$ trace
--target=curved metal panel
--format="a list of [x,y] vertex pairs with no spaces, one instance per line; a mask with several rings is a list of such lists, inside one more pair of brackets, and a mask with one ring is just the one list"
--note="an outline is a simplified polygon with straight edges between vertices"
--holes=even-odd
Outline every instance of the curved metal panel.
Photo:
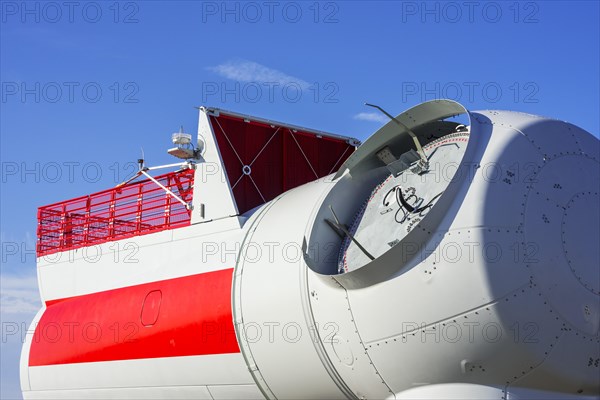
[[[338,178],[348,169],[351,175],[370,169],[375,168],[380,165],[380,161],[375,157],[375,153],[390,143],[396,140],[407,133],[406,129],[399,128],[395,121],[390,121],[367,139],[346,161],[340,168],[334,177],[334,180]],[[413,129],[427,123],[444,119],[453,116],[467,113],[467,110],[459,103],[449,100],[435,100],[420,104],[398,115],[396,119],[409,129]]]

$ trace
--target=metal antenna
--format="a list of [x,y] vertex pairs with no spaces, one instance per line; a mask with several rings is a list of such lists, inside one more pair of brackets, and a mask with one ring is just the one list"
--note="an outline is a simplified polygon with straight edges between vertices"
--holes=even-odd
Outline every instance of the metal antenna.
[[138,159],[138,166],[140,171],[144,169],[145,165],[145,157],[143,147],[141,147],[141,153],[142,155],[140,159]]
[[379,106],[369,103],[365,103],[366,106],[372,107],[377,109],[380,111],[393,121],[399,126],[403,129],[407,131],[412,138],[417,150],[421,160],[420,165],[421,163],[421,173],[428,171],[429,165],[428,160],[423,150],[418,138],[414,132],[396,118],[394,117]]
[[115,188],[119,188],[128,184],[136,179],[141,175],[142,175],[143,171],[149,169],[145,167],[145,157],[143,147],[141,147],[141,156],[142,157],[137,160],[138,164],[138,170],[133,176],[126,180],[116,185]]

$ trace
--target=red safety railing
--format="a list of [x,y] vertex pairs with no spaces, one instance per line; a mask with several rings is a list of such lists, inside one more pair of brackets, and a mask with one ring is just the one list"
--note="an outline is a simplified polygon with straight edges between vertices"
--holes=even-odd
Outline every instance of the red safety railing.
[[[39,256],[121,239],[189,225],[192,213],[180,202],[151,180],[148,179],[89,195],[41,207],[38,209],[37,254]],[[194,170],[188,169],[165,174],[153,178],[189,204],[192,200],[194,175]]]

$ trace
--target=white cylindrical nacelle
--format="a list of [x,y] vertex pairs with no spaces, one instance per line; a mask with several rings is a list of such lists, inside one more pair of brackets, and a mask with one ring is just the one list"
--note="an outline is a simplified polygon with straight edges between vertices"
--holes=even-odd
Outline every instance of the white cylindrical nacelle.
[[[470,113],[470,130],[442,124],[435,117],[409,127],[420,137],[430,163],[428,172],[420,174],[407,168],[400,172],[376,154],[387,146],[397,160],[408,142],[401,134],[392,135],[393,121],[368,140],[347,162],[349,171],[338,180],[319,180],[281,195],[259,212],[244,242],[233,283],[234,315],[239,344],[257,384],[266,396],[281,398],[315,397],[356,398],[414,397],[517,396],[598,396],[599,323],[598,252],[599,231],[598,200],[599,165],[598,140],[581,129],[564,122],[514,112],[488,111]],[[389,201],[398,192],[414,211],[409,213],[401,201]],[[404,207],[401,217],[389,217]],[[419,117],[418,106],[411,116]]]
[[[86,249],[57,253],[70,259],[48,262],[38,259],[38,272],[44,304],[24,345],[21,363],[22,387],[26,398],[102,397],[279,398],[576,398],[599,395],[600,325],[599,140],[572,124],[526,114],[503,111],[468,112],[454,101],[431,101],[408,110],[385,125],[351,155],[337,174],[295,188],[242,215],[235,215],[233,201],[218,208],[232,189],[220,179],[209,180],[208,191],[199,194],[205,207],[195,207],[191,226],[134,237],[135,263],[115,259],[114,245],[127,251],[127,240],[102,243],[94,263],[85,262]],[[208,137],[205,159],[220,160],[219,148]]]

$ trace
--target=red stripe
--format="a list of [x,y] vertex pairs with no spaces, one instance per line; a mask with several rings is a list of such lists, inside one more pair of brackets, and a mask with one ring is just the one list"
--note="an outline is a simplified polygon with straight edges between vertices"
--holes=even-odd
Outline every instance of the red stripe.
[[29,359],[29,366],[165,357],[231,353],[239,352],[232,319],[231,301],[232,269],[217,271],[123,288],[47,302],[47,307],[36,328],[31,347]]

